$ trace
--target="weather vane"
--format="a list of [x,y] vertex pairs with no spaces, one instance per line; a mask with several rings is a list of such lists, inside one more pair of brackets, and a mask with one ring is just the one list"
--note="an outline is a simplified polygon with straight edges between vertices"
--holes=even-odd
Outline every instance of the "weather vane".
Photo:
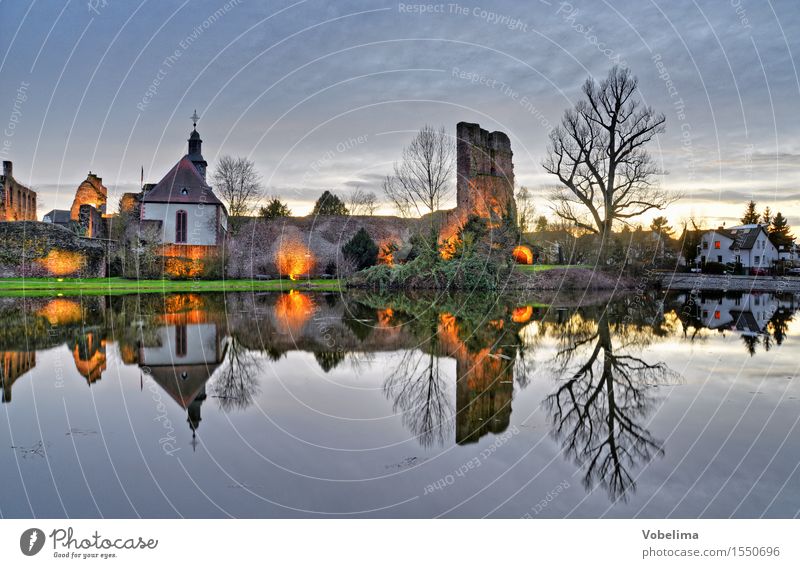
[[193,125],[196,129],[196,124],[199,118],[195,108],[193,115],[190,117],[193,121]]

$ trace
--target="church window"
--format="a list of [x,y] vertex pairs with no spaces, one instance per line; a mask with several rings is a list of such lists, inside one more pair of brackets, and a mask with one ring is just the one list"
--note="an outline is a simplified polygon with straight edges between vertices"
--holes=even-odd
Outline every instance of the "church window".
[[176,212],[176,228],[175,243],[186,243],[187,239],[187,214],[185,210],[180,210]]

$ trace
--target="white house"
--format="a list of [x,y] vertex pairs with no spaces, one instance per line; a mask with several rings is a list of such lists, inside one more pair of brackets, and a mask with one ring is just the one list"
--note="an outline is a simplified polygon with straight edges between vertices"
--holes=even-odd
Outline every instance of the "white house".
[[753,224],[734,227],[727,229],[722,227],[707,231],[702,234],[695,261],[701,265],[707,262],[713,262],[727,264],[740,264],[746,268],[769,268],[781,258],[779,252],[769,237],[765,225]]
[[[195,127],[191,133],[188,142],[189,152],[151,189],[145,192],[141,199],[140,220],[160,223],[160,239],[163,244],[186,248],[191,247],[215,247],[221,243],[227,230],[227,210],[207,183],[205,177],[207,164],[202,156],[201,149],[202,141]],[[194,256],[187,251],[185,256]]]

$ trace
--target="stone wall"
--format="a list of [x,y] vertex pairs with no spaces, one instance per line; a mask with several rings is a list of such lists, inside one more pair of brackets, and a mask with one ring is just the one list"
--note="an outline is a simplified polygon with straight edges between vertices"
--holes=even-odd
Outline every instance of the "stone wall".
[[342,259],[341,250],[360,228],[364,227],[379,247],[393,242],[400,247],[407,245],[419,220],[388,216],[309,216],[305,217],[286,217],[270,220],[254,219],[242,225],[235,236],[228,240],[226,254],[229,277],[251,277],[261,275],[277,276],[290,274],[315,276],[328,272],[331,264],[338,266]]
[[53,224],[34,221],[0,223],[0,277],[80,277],[84,278],[105,277],[107,252],[112,243],[108,241],[77,236],[66,228]]
[[11,161],[3,161],[3,170],[0,176],[0,221],[13,221],[36,220],[37,197],[36,192],[17,182],[13,176],[13,165]]
[[85,205],[90,205],[102,214],[106,212],[107,198],[107,189],[102,182],[102,178],[89,171],[88,177],[78,186],[70,211],[70,217],[72,221],[80,221],[80,215],[81,207]]

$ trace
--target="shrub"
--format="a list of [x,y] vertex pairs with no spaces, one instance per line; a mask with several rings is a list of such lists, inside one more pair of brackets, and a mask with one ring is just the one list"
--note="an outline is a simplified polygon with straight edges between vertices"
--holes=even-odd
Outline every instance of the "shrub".
[[345,258],[351,260],[354,264],[357,270],[362,270],[376,264],[379,250],[377,245],[362,226],[356,233],[342,248],[342,252]]
[[725,274],[727,267],[724,263],[710,262],[706,262],[703,267],[702,271],[706,274],[719,275]]

